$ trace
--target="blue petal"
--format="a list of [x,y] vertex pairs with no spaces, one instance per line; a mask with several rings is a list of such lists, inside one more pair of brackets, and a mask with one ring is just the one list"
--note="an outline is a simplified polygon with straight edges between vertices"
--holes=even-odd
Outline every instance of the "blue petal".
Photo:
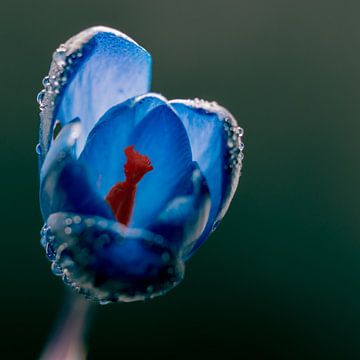
[[136,150],[150,158],[154,169],[144,177],[138,187],[131,227],[144,228],[149,224],[154,221],[159,213],[172,198],[176,196],[179,185],[184,179],[190,179],[192,168],[192,158],[190,144],[184,127],[177,115],[167,104],[165,99],[155,94],[133,99],[110,110],[96,125],[90,135],[84,150],[79,159],[89,167],[91,183],[98,189],[100,195],[104,197],[113,185],[124,179],[123,167],[125,163],[124,148],[133,144]]
[[81,126],[79,121],[73,121],[64,127],[50,149],[41,170],[40,177],[41,181],[40,186],[40,198],[42,214],[45,220],[51,213],[62,211],[76,212],[81,214],[96,215],[105,217],[110,219],[114,218],[110,208],[107,204],[94,190],[87,177],[86,168],[75,159],[75,146],[81,132]]
[[192,157],[190,145],[187,133],[182,123],[175,112],[167,105],[160,105],[153,110],[137,125],[132,134],[129,141],[129,145],[134,145],[136,150],[150,158],[154,169],[148,173],[141,181],[137,191],[133,216],[130,226],[137,228],[145,228],[156,219],[156,217],[169,201],[182,191],[180,184],[184,179],[190,179],[192,171]]
[[62,274],[65,282],[89,298],[102,302],[131,301],[144,299],[160,295],[169,290],[181,281],[183,277],[184,267],[183,262],[177,258],[161,236],[143,230],[130,230],[113,221],[108,221],[100,217],[90,217],[67,213],[58,213],[50,216],[47,223],[49,227],[47,241],[55,255],[54,266],[58,269],[57,273]]
[[103,198],[113,185],[124,177],[123,168],[125,161],[124,148],[130,145],[129,138],[135,127],[151,110],[160,105],[165,104],[166,99],[156,94],[147,94],[147,95],[136,97],[114,107],[109,110],[98,122],[89,135],[84,149],[80,156],[80,160],[88,166],[90,179],[99,192]]
[[183,187],[183,192],[178,191],[178,196],[172,200],[160,214],[158,218],[149,228],[152,232],[160,234],[169,241],[169,245],[174,251],[179,252],[182,258],[186,258],[194,246],[195,241],[199,238],[206,226],[210,212],[211,202],[209,190],[206,181],[197,164],[195,162],[191,178],[185,183],[188,185]]
[[237,186],[240,174],[242,155],[241,151],[243,146],[241,142],[242,129],[238,127],[236,121],[230,113],[225,109],[217,104],[199,100],[174,100],[170,102],[182,121],[187,131],[190,141],[194,161],[198,162],[199,166],[205,177],[209,187],[211,196],[211,210],[208,222],[204,231],[193,250],[194,252],[208,236],[213,229],[218,225],[228,208]]
[[59,119],[63,126],[75,118],[80,118],[83,124],[83,134],[79,141],[79,148],[83,147],[86,137],[98,119],[111,107],[131,97],[145,93],[149,91],[151,79],[151,57],[149,53],[126,35],[114,29],[103,27],[93,27],[82,32],[70,39],[55,52],[49,75],[50,77],[49,83],[45,88],[42,104],[44,108],[41,115],[42,122],[40,134],[40,143],[42,150],[40,158],[40,164],[49,149],[55,120]]

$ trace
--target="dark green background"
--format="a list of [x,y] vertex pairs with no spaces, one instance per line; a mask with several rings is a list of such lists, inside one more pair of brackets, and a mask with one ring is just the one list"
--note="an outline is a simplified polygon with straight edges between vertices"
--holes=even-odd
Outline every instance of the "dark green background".
[[41,79],[47,72],[53,50],[70,36],[88,26],[101,24],[118,28],[137,40],[153,54],[153,90],[171,98],[199,97],[219,102],[231,110],[245,130],[245,163],[238,191],[227,216],[220,227],[188,264],[185,281],[168,295],[146,303],[121,304],[99,308],[91,334],[89,359],[172,359],[209,357],[251,359],[360,359],[360,242],[358,225],[360,170],[358,161],[360,104],[360,3],[344,1],[274,1],[270,0],[174,1],[100,1],[0,0],[0,77],[1,127],[0,131],[1,201],[1,338],[0,357],[10,359],[36,359],[62,301],[63,286],[52,274],[39,243],[41,220],[38,208],[37,160],[34,151],[37,140],[38,112],[35,96],[41,86]]

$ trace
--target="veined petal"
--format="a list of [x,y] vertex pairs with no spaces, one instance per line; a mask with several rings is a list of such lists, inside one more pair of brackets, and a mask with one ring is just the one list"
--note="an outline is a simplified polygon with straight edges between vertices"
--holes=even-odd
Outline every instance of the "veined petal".
[[130,136],[139,122],[152,110],[158,106],[166,103],[166,99],[157,94],[147,94],[147,95],[135,97],[108,110],[95,126],[89,135],[84,149],[80,156],[80,161],[88,165],[90,179],[99,192],[102,197],[105,197],[111,187],[117,182],[124,178],[123,168],[125,161],[124,148],[130,145]]
[[58,274],[63,276],[63,281],[89,298],[104,303],[109,302],[142,300],[163,294],[180,282],[183,277],[184,269],[183,262],[177,258],[162,237],[146,231],[125,228],[115,221],[109,221],[100,217],[81,216],[69,213],[57,213],[50,216],[47,222],[48,228],[46,242],[54,254],[54,265]]
[[45,220],[51,213],[62,211],[76,212],[82,214],[103,216],[110,219],[114,218],[110,208],[106,202],[99,196],[90,183],[86,174],[86,168],[75,159],[75,150],[76,144],[81,132],[81,126],[79,121],[74,121],[67,124],[62,130],[48,153],[40,173],[40,200],[42,213]]
[[211,196],[211,210],[208,222],[203,233],[199,239],[193,250],[194,252],[208,236],[211,231],[217,226],[225,214],[228,208],[237,186],[240,174],[242,158],[242,151],[243,145],[241,141],[241,137],[243,132],[232,115],[224,108],[213,102],[211,103],[201,100],[174,100],[169,102],[177,113],[182,121],[187,131],[190,141],[194,161],[198,162],[199,166],[205,177],[209,187]]
[[205,179],[198,166],[194,161],[193,171],[190,180],[184,183],[183,189],[177,189],[177,196],[170,201],[166,207],[160,214],[157,219],[149,228],[152,232],[160,234],[169,241],[169,245],[174,251],[179,252],[182,258],[186,258],[205,228],[210,213],[211,201],[209,190]]
[[151,55],[130,38],[118,31],[107,27],[93,27],[78,34],[59,47],[54,54],[49,76],[45,82],[45,88],[39,99],[41,111],[40,147],[41,145],[40,164],[41,164],[50,146],[54,123],[57,118],[64,125],[75,118],[80,118],[83,124],[82,136],[79,140],[79,151],[83,147],[86,137],[98,119],[111,107],[131,97],[148,92],[151,80]]

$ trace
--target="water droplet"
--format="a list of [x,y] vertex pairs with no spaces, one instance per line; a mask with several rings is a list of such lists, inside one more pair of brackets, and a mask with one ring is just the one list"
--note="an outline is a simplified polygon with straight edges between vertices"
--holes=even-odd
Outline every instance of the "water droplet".
[[229,138],[227,142],[227,146],[230,148],[234,147],[234,145],[235,145],[233,140]]
[[56,257],[55,251],[53,249],[50,243],[46,243],[45,249],[46,255],[50,261],[54,261]]
[[36,99],[37,101],[40,106],[43,106],[43,102],[45,94],[45,90],[41,90],[38,94]]
[[40,232],[41,239],[40,242],[45,249],[48,242],[53,236],[51,232],[50,227],[45,223]]
[[101,305],[106,305],[110,303],[110,301],[106,300],[100,300],[99,303]]
[[75,218],[73,219],[74,223],[75,224],[79,224],[81,221],[81,217],[77,215],[73,217]]
[[95,225],[95,220],[91,218],[89,218],[85,220],[85,223],[87,227],[91,227]]
[[54,53],[53,55],[53,59],[56,63],[58,66],[63,67],[66,65],[66,49],[64,46],[60,46]]
[[59,267],[56,263],[52,263],[51,268],[51,270],[55,276],[62,276],[63,274],[63,272],[60,266]]
[[72,231],[71,227],[67,226],[66,228],[65,226],[64,233],[68,235],[69,235],[73,232]]
[[107,224],[107,221],[103,220],[101,220],[98,222],[98,226],[102,228],[106,228]]
[[50,85],[50,78],[48,75],[44,77],[42,81],[43,86],[46,87]]
[[42,155],[41,154],[42,151],[41,146],[39,142],[36,146],[35,150],[38,155]]
[[45,223],[42,228],[40,232],[41,237],[42,236],[46,235],[46,233],[50,230],[49,226]]
[[65,275],[63,275],[62,279],[65,284],[71,286],[72,284],[72,280],[71,282],[70,278]]
[[67,80],[67,76],[63,75],[65,76],[62,76],[59,80],[59,81],[63,86],[65,84]]

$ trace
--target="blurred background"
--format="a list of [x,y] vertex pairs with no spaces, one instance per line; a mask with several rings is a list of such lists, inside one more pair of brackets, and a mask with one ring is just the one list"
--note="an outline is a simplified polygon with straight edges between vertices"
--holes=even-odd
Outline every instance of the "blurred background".
[[60,43],[84,28],[100,24],[118,28],[132,37],[152,53],[153,59],[153,90],[172,98],[203,98],[217,101],[232,111],[245,131],[245,162],[239,188],[228,214],[219,228],[188,264],[185,281],[166,296],[144,303],[122,304],[99,307],[90,334],[89,359],[184,359],[209,357],[251,359],[360,359],[360,230],[358,225],[360,170],[358,159],[359,150],[360,112],[360,29],[358,1],[203,0],[199,1],[74,0],[20,1],[1,0],[0,7],[1,66],[0,192],[1,196],[1,325],[2,331],[0,357],[8,359],[37,359],[63,300],[63,284],[52,275],[39,241],[39,233],[42,223],[39,211],[36,146],[39,120],[35,97],[48,70],[52,52]]

